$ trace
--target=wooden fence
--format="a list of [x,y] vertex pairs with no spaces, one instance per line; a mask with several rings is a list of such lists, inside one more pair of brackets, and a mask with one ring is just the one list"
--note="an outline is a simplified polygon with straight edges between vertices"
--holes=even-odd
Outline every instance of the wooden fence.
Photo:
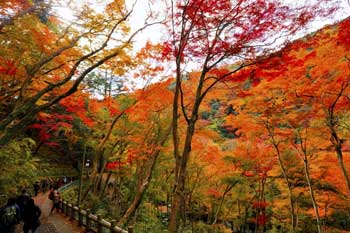
[[[67,216],[72,221],[78,221],[78,225],[81,227],[85,227],[86,231],[87,232],[104,233],[108,232],[115,233],[134,233],[132,225],[128,227],[128,231],[116,226],[116,220],[109,222],[103,219],[101,215],[97,214],[97,215],[92,214],[90,209],[85,210],[80,208],[69,202],[61,199],[60,206],[61,212]],[[61,192],[73,185],[77,184],[78,181],[74,181],[64,186],[59,188],[59,192]]]
[[92,214],[90,210],[89,209],[85,210],[78,207],[73,204],[63,200],[60,204],[62,213],[66,215],[71,221],[75,221],[74,220],[78,221],[78,225],[82,227],[85,227],[87,233],[88,232],[102,233],[109,232],[105,230],[108,230],[112,233],[133,233],[133,227],[129,226],[127,231],[117,226],[116,225],[116,221],[114,220],[110,222],[106,221],[107,220],[102,219],[102,216],[98,214],[96,215]]

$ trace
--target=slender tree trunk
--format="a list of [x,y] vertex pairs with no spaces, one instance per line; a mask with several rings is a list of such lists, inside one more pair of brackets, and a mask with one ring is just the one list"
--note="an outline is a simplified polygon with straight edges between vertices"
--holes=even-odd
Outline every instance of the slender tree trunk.
[[196,174],[196,178],[192,188],[188,195],[188,205],[191,212],[191,216],[190,220],[192,232],[194,232],[194,215],[192,201],[193,194],[197,186],[197,185],[200,181],[200,177],[202,173],[201,172],[202,169],[198,169]]
[[185,186],[186,177],[187,171],[187,163],[190,155],[191,149],[191,144],[195,126],[194,121],[191,121],[187,128],[187,131],[184,148],[178,174],[177,183],[174,194],[171,208],[171,212],[168,230],[169,230],[170,233],[176,233],[177,231],[178,216],[180,209],[181,203],[184,196]]
[[85,196],[87,196],[88,192],[92,191],[92,192],[96,193],[98,192],[98,188],[102,186],[101,185],[104,169],[104,165],[105,165],[103,156],[105,148],[105,145],[109,139],[109,138],[112,133],[114,127],[118,121],[124,114],[126,110],[124,110],[121,112],[114,118],[109,127],[107,133],[101,140],[98,145],[96,150],[96,154],[93,162],[92,175],[91,173],[90,183]]
[[81,198],[81,201],[84,201],[87,197],[92,187],[93,186],[88,186],[88,187],[83,194]]
[[243,232],[246,232],[246,229],[248,217],[248,207],[246,203],[245,204],[244,218],[243,221]]
[[277,154],[278,160],[283,176],[284,179],[287,185],[288,196],[289,202],[290,211],[291,219],[291,232],[294,233],[295,231],[296,226],[295,211],[294,204],[294,200],[292,192],[291,182],[289,181],[285,167],[280,154],[278,152]]
[[193,189],[190,193],[188,197],[188,204],[190,211],[190,219],[191,229],[193,233],[194,231],[194,210],[192,202]]
[[104,98],[107,98],[108,94],[107,95],[108,91],[108,86],[107,82],[108,78],[108,72],[109,71],[105,70],[104,85]]
[[264,176],[261,181],[261,187],[259,182],[259,190],[261,190],[258,197],[258,204],[259,204],[257,208],[256,220],[255,227],[255,232],[258,233],[260,230],[260,225],[258,220],[259,220],[260,213],[262,213],[262,204],[265,199],[264,197],[264,193],[265,187],[266,179]]
[[109,172],[103,187],[100,193],[100,200],[102,198],[108,185],[110,179],[112,175],[112,174],[113,173]]
[[282,159],[281,152],[277,143],[274,137],[273,129],[269,124],[267,121],[265,124],[265,126],[269,133],[271,138],[272,143],[277,155],[279,165],[281,169],[283,177],[287,185],[288,196],[289,202],[290,211],[291,219],[291,227],[290,229],[291,233],[294,233],[296,228],[296,222],[294,204],[294,199],[292,191],[292,185],[288,178],[287,172],[284,164]]
[[181,80],[181,72],[180,68],[181,67],[177,68],[177,74],[175,90],[174,97],[173,105],[172,126],[172,135],[174,151],[175,165],[175,182],[174,189],[176,189],[177,183],[177,178],[179,174],[179,171],[181,159],[179,149],[178,125],[178,117],[179,99]]
[[349,177],[348,172],[345,167],[345,165],[343,159],[343,155],[342,151],[341,146],[336,146],[336,150],[338,162],[341,169],[342,173],[344,177],[348,192],[349,198],[350,196],[350,181]]
[[313,205],[314,211],[316,217],[317,223],[318,233],[322,233],[322,229],[320,216],[319,212],[318,207],[314,193],[313,187],[311,183],[310,172],[308,157],[309,151],[308,153],[307,146],[307,128],[305,128],[305,135],[303,138],[301,132],[297,129],[296,128],[297,138],[300,141],[299,146],[300,146],[300,150],[298,150],[298,148],[296,144],[294,144],[294,146],[297,150],[303,161],[305,177],[306,178],[309,189],[310,197]]
[[113,192],[112,197],[115,201],[116,211],[116,216],[119,218],[121,215],[121,207],[122,209],[121,203],[122,195],[120,189],[121,183],[121,179],[120,175],[118,175],[115,180],[114,183],[114,188]]
[[234,186],[235,185],[227,185],[227,187],[226,187],[220,202],[219,208],[217,210],[214,216],[214,219],[211,225],[212,225],[212,230],[214,230],[214,226],[216,223],[218,219],[218,216],[220,212],[224,202],[226,195],[231,191]]
[[315,215],[316,216],[318,232],[321,233],[322,233],[321,224],[321,222],[318,207],[314,194],[314,191],[311,183],[310,176],[308,161],[305,154],[304,162],[304,166],[305,176],[308,184],[310,195],[314,209]]
[[[350,86],[350,82],[348,81],[342,83],[341,89],[337,95],[333,103],[328,107],[327,116],[327,125],[331,133],[331,135],[330,140],[334,147],[340,167],[342,171],[345,181],[348,193],[348,197],[350,198],[350,182],[349,175],[345,167],[343,159],[342,146],[342,145],[344,141],[338,136],[336,128],[338,124],[338,120],[337,122],[336,117],[334,114],[337,103],[342,96],[346,89]],[[348,62],[349,64],[349,60],[348,58]]]
[[295,204],[295,211],[296,215],[294,216],[296,216],[295,223],[295,225],[296,223],[295,228],[298,229],[299,217],[298,219],[299,214],[298,216],[298,209],[299,211],[298,206],[298,202],[296,199]]
[[33,153],[33,156],[37,155],[39,150],[43,144],[45,142],[41,141],[40,141],[36,147]]
[[118,222],[117,225],[121,226],[127,223],[134,215],[139,206],[140,205],[144,195],[145,194],[151,180],[154,169],[159,152],[158,152],[154,159],[153,160],[151,166],[149,166],[146,176],[147,177],[141,178],[141,179],[137,188],[135,197],[131,204],[123,216]]
[[148,183],[143,183],[145,184],[141,184],[137,189],[135,197],[133,201],[123,216],[118,222],[117,225],[122,226],[128,222],[134,215],[139,206],[147,188],[148,187]]
[[163,146],[167,140],[169,135],[171,131],[171,127],[169,127],[165,134],[159,143],[158,148],[151,155],[152,158],[149,165],[146,169],[147,169],[146,173],[144,177],[139,177],[138,187],[137,188],[135,197],[133,201],[121,219],[118,221],[117,225],[121,226],[128,222],[134,215],[142,201],[143,197],[147,190],[152,177],[155,165],[159,156],[160,152],[159,146]]
[[330,195],[328,191],[327,194],[327,200],[325,201],[325,205],[324,209],[325,207],[324,220],[324,231],[327,232],[327,228],[326,224],[328,220],[328,214],[327,216],[328,212],[328,207],[330,203],[329,200],[330,202],[329,198],[330,200]]

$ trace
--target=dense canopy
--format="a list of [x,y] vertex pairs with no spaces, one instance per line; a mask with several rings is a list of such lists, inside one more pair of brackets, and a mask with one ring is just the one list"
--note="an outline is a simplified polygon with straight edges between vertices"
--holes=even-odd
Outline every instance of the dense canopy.
[[[130,2],[121,0],[91,1],[85,5],[78,1],[47,0],[10,0],[0,2],[0,197],[1,206],[12,195],[32,186],[35,181],[55,181],[61,177],[81,178],[82,187],[73,186],[62,193],[64,197],[109,219],[115,219],[120,227],[134,226],[136,232],[346,232],[350,231],[350,121],[350,18],[345,13],[350,7],[346,2],[331,0],[307,1],[303,4],[274,0],[195,0]],[[323,21],[332,23],[317,30],[313,27]],[[161,36],[149,36],[157,31]]]

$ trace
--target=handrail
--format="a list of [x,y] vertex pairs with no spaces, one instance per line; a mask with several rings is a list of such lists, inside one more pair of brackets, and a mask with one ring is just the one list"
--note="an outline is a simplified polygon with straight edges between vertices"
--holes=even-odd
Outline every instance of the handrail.
[[68,188],[73,185],[78,184],[79,180],[75,180],[65,185],[58,188],[58,192],[60,193]]
[[[60,206],[61,212],[67,216],[72,221],[76,220],[78,221],[78,225],[85,228],[87,232],[103,233],[103,229],[105,228],[109,229],[111,233],[133,233],[133,227],[131,226],[128,227],[128,230],[125,230],[117,226],[116,227],[116,222],[117,221],[113,220],[110,222],[104,220],[100,214],[95,215],[91,213],[90,209],[85,210],[75,205],[64,200],[60,200]],[[96,227],[92,226],[95,222]]]

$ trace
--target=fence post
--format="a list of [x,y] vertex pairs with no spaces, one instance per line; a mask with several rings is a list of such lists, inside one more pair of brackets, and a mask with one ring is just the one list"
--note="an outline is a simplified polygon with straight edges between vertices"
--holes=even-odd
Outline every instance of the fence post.
[[[78,206],[78,210],[75,210],[74,207],[73,203],[69,203],[68,201],[63,200],[60,202],[61,206],[61,210],[64,215],[68,217],[70,221],[74,221],[75,219],[75,212],[78,211],[78,217],[77,215],[78,225],[80,226],[84,226],[84,216],[82,207]],[[92,220],[89,216],[91,215],[91,209],[87,209],[86,212],[86,232],[90,231],[92,227]],[[102,215],[98,213],[97,218],[97,233],[103,233],[103,228],[104,228],[102,220]],[[116,233],[120,231],[114,229],[117,225],[117,221],[115,220],[111,220],[110,223],[111,223],[110,230],[111,233]],[[128,233],[134,233],[134,227],[132,226],[128,226]]]
[[116,232],[114,230],[114,228],[116,225],[117,221],[115,220],[111,220],[111,225],[110,232],[112,233]]
[[82,210],[82,209],[79,205],[78,210],[78,222],[79,220],[78,224],[79,226],[83,226],[83,216],[81,212]]
[[65,216],[69,216],[69,210],[70,212],[69,204],[71,204],[67,201],[66,203],[66,207]]
[[65,208],[64,210],[65,206],[65,201],[63,200],[61,200],[60,210],[62,214],[63,213],[64,215],[65,212]]
[[103,232],[102,217],[101,214],[97,214],[97,219],[98,231],[96,232],[100,233],[104,233]]
[[70,219],[73,212],[73,204],[71,203],[69,203],[69,209],[70,209],[68,213],[68,216]]
[[65,213],[66,204],[64,200],[62,200],[61,203],[61,211],[64,215]]
[[58,210],[58,213],[62,213],[63,204],[63,200],[59,200],[58,208],[57,212]]
[[75,212],[73,203],[72,202],[71,207],[70,219],[71,221],[75,220]]
[[91,212],[90,208],[89,210],[88,208],[86,211],[86,232],[90,231],[91,227],[91,218],[90,220],[89,216]]

